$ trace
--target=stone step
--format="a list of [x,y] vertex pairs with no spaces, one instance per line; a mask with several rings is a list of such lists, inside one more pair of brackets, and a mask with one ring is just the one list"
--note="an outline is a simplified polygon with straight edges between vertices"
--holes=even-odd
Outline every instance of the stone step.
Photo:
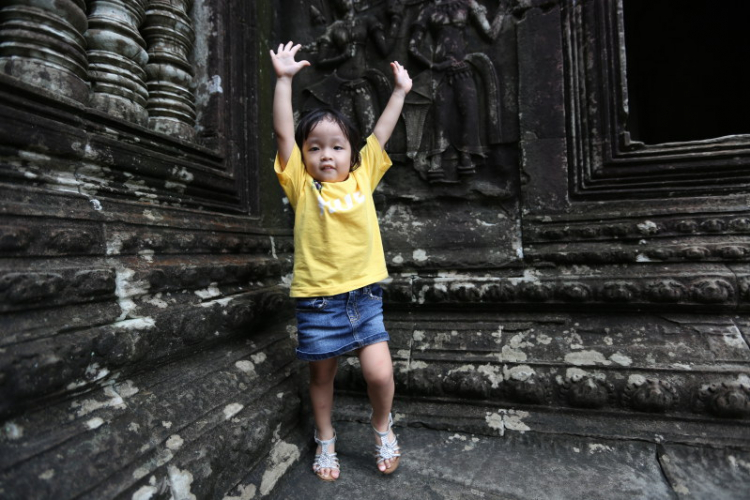
[[[667,415],[556,408],[538,405],[505,405],[501,403],[481,404],[474,402],[456,403],[435,398],[431,400],[404,397],[397,394],[394,404],[394,418],[398,425],[405,427],[421,427],[438,430],[499,437],[516,432],[550,435],[562,434],[579,437],[621,441],[628,440],[665,444],[741,449],[750,452],[750,420],[744,419],[720,420],[696,417],[689,419]],[[364,395],[340,390],[336,397],[336,416],[337,420],[363,423],[368,421],[369,405]]]

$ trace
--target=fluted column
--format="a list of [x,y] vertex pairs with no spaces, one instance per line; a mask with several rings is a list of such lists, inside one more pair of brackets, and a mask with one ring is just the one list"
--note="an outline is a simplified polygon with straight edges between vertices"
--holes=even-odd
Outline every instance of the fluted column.
[[89,17],[89,28],[85,35],[88,46],[89,74],[92,86],[92,93],[90,105],[107,113],[146,126],[148,118],[146,107],[148,97],[145,67],[148,60],[146,44],[138,30],[145,17],[146,0],[93,0]]
[[149,97],[147,107],[149,115],[148,124],[151,129],[191,141],[195,135],[195,121],[196,117],[193,87],[193,70],[187,58],[193,49],[195,36],[188,13],[193,0],[149,0],[142,32],[147,42],[149,61],[146,68]]
[[0,71],[26,82],[66,96],[81,102],[86,102],[88,97],[86,44],[83,34],[87,28],[86,8],[84,0],[4,0],[0,9]]

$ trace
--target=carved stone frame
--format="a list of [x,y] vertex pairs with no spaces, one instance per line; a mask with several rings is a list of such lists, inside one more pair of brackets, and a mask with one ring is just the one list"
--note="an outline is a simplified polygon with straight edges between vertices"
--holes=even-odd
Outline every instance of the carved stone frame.
[[631,140],[627,127],[628,100],[625,68],[626,58],[623,30],[622,0],[580,1],[562,0],[559,6],[528,11],[519,25],[519,100],[521,134],[524,256],[533,260],[567,263],[738,261],[750,255],[750,221],[747,196],[750,178],[750,136],[742,135],[707,140],[648,145]]

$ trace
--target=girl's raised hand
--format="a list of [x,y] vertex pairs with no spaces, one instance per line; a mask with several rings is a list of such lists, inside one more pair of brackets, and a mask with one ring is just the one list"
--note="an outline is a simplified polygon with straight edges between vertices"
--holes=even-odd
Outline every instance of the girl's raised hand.
[[390,65],[393,71],[395,87],[393,91],[399,90],[403,91],[405,95],[411,90],[412,86],[412,81],[409,75],[407,70],[399,62],[395,61],[390,63]]
[[292,77],[303,68],[311,65],[307,60],[295,61],[295,55],[301,47],[301,44],[294,45],[291,40],[285,45],[281,43],[275,53],[272,49],[270,52],[273,65],[277,78],[288,77]]

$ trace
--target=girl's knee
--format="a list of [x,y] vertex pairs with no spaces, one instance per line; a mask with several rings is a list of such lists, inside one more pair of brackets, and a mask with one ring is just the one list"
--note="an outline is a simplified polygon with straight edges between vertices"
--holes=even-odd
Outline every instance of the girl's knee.
[[394,382],[392,366],[386,366],[379,369],[370,371],[364,374],[365,380],[369,387],[378,388],[383,388],[390,387]]

